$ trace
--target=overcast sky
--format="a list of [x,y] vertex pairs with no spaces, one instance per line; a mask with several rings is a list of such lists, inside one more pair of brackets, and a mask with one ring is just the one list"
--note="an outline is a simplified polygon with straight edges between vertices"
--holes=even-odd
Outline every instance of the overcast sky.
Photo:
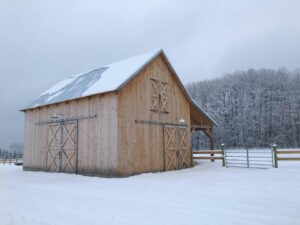
[[0,0],[0,147],[8,147],[11,142],[23,142],[24,115],[17,111],[46,89],[66,77],[87,71],[117,60],[142,53],[155,48],[163,48],[180,77],[184,83],[217,77],[226,72],[251,68],[278,68],[284,66],[291,70],[300,67],[300,1],[274,0],[199,1],[133,0],[122,1],[76,0]]

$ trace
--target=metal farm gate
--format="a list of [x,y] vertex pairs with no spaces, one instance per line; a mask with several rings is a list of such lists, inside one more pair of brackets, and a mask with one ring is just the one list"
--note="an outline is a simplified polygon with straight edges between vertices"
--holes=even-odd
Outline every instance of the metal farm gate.
[[224,150],[225,162],[226,167],[233,167],[254,168],[269,168],[273,167],[273,153],[272,149],[236,149],[238,150],[230,149]]

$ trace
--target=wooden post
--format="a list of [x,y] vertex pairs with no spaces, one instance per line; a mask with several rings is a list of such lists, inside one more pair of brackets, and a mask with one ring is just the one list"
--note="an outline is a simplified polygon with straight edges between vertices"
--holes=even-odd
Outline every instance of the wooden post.
[[222,166],[225,167],[225,155],[224,148],[224,144],[221,144],[222,156],[223,157],[222,162]]
[[[210,138],[210,149],[213,150],[214,150],[213,141],[213,139],[211,135]],[[214,162],[214,159],[211,159],[211,162]],[[214,155],[215,154],[211,154],[212,158]]]
[[247,162],[247,167],[248,169],[250,165],[249,162],[249,152],[248,148],[246,148]]
[[278,168],[278,164],[277,151],[277,145],[275,144],[274,143],[273,148],[274,160],[274,164],[275,168]]
[[[191,156],[191,166],[194,167],[193,151],[193,145],[192,147],[193,138],[193,134],[195,130],[195,128],[191,128],[190,141]],[[165,142],[164,138],[164,134],[163,137],[163,143],[165,143],[164,140]],[[165,154],[164,152],[164,156],[165,158]],[[165,159],[164,160],[165,162]]]

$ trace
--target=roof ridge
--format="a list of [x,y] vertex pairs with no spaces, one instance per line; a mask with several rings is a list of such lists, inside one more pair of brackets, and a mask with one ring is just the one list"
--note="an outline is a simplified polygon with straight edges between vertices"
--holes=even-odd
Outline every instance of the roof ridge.
[[[160,48],[158,49],[153,49],[142,54],[131,56],[97,68],[89,71],[68,77],[58,82],[50,88],[42,93],[30,103],[24,107],[21,111],[25,111],[26,110],[70,100],[76,99],[96,94],[117,90],[124,86],[135,75],[140,71],[150,62],[158,55],[164,51]],[[70,84],[80,78],[81,76],[83,80],[76,82],[76,88],[70,86]],[[88,75],[94,73],[96,71],[100,71],[97,76],[93,76],[89,77]],[[80,90],[80,82],[83,84]]]

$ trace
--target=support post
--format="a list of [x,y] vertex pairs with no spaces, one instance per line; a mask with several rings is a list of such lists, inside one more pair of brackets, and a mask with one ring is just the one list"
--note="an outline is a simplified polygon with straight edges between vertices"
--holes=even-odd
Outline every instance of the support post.
[[[190,143],[191,157],[191,166],[194,167],[193,151],[193,134],[195,130],[195,128],[191,128],[191,134],[190,138],[191,136]],[[164,136],[163,137],[164,139]]]
[[[210,149],[213,150],[214,150],[213,142],[213,138],[214,137],[210,136]],[[213,152],[211,155],[210,153],[211,157],[215,157],[214,156]],[[214,159],[211,159],[211,162],[214,162]]]
[[247,168],[249,168],[249,151],[247,147],[246,149],[247,163]]
[[224,144],[221,144],[222,156],[222,166],[225,167],[225,157],[224,148]]
[[278,163],[277,150],[277,146],[275,143],[273,146],[274,161],[274,167],[277,168],[278,168]]

